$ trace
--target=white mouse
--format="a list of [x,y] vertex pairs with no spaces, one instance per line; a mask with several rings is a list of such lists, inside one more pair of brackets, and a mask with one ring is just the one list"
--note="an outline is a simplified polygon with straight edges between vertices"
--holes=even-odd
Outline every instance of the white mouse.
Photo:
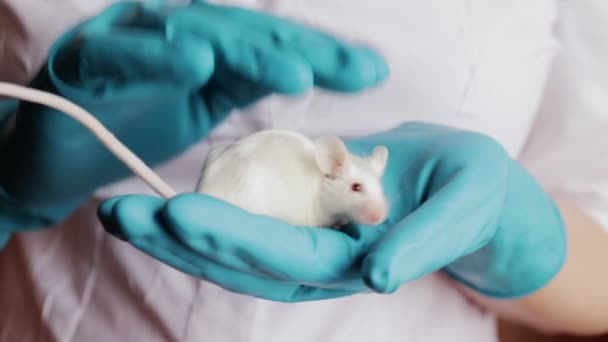
[[376,146],[370,156],[358,156],[350,153],[341,139],[333,136],[323,136],[313,140],[297,132],[286,130],[266,130],[250,135],[232,143],[212,147],[202,168],[196,191],[216,197],[253,213],[270,216],[295,225],[336,228],[351,221],[362,224],[375,225],[383,223],[390,208],[381,183],[388,157],[388,149],[383,146]]
[[[364,157],[350,154],[342,141],[336,137],[321,137],[314,140],[296,132],[284,130],[267,130],[246,137],[233,144],[213,147],[204,164],[196,190],[224,200],[251,212],[274,217],[295,225],[326,227],[337,227],[350,221],[374,226],[384,221],[390,209],[383,192],[381,179],[387,162],[388,150],[383,146],[375,147],[371,156]],[[71,117],[88,129],[119,159],[163,198],[170,199],[178,194],[171,187],[120,141],[93,115],[74,103],[54,94],[0,81],[0,94],[50,107]]]

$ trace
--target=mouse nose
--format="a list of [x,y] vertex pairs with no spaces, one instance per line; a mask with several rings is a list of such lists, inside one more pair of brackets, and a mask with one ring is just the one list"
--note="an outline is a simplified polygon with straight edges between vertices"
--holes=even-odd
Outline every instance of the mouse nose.
[[369,205],[364,208],[361,212],[361,223],[371,225],[376,225],[382,223],[386,218],[388,214],[388,207],[383,204],[378,205]]

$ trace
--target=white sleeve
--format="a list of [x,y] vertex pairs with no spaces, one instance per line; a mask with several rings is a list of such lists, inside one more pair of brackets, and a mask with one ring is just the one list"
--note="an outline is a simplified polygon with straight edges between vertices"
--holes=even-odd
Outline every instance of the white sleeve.
[[541,105],[538,119],[530,134],[529,140],[521,156],[521,163],[552,193],[564,195],[575,203],[608,231],[608,32],[605,28],[605,24],[608,20],[608,3],[604,0],[587,0],[583,1],[561,1],[560,18],[555,31],[562,45],[547,85],[545,97]]
[[0,80],[22,84],[29,82],[36,74],[46,59],[49,49],[57,38],[64,32],[81,21],[99,12],[103,8],[118,0],[69,0],[51,1],[29,0],[1,0],[0,5]]

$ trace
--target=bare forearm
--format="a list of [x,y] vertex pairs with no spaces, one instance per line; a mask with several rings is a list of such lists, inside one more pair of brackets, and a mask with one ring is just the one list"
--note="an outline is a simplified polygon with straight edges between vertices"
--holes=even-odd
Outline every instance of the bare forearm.
[[593,221],[568,201],[561,199],[558,203],[567,227],[568,237],[568,256],[565,264],[560,273],[544,288],[528,296],[511,301],[490,299],[463,288],[464,292],[479,304],[506,319],[516,321],[547,333],[560,333],[578,335],[592,335],[608,333],[608,273],[606,269],[608,261],[608,235]]

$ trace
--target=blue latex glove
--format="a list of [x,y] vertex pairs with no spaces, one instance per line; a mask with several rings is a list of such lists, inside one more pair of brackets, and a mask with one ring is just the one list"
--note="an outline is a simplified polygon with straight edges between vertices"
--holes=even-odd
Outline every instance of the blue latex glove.
[[[7,122],[14,113],[19,103],[15,100],[9,99],[11,100],[0,100],[0,126],[7,125]],[[10,232],[5,232],[0,229],[0,250],[3,249],[6,244],[10,238]],[[0,147],[4,142],[4,138],[0,133]]]
[[[197,2],[186,7],[161,9],[144,7],[135,1],[113,5],[99,15],[70,30],[54,44],[47,62],[31,86],[64,96],[91,112],[114,134],[149,165],[153,166],[174,157],[205,137],[235,108],[246,106],[271,93],[301,94],[316,85],[332,91],[355,92],[375,85],[387,76],[388,70],[382,59],[366,48],[350,45],[314,30],[263,14],[239,8],[218,6]],[[18,231],[45,227],[62,220],[78,206],[98,187],[131,175],[130,171],[85,128],[71,118],[48,108],[22,102],[17,115],[17,125],[0,149],[3,167],[0,173],[0,230]]]
[[16,100],[12,100],[0,99],[0,124],[4,124],[5,120],[6,120],[11,117],[17,109],[18,103]]
[[441,269],[454,278],[474,290],[491,297],[512,298],[526,295],[543,287],[562,267],[566,253],[566,234],[564,224],[557,206],[530,174],[511,158],[498,142],[483,134],[431,124],[410,123],[388,132],[354,140],[347,144],[354,153],[370,153],[373,146],[380,144],[388,147],[390,156],[384,179],[384,185],[391,200],[392,209],[382,228],[386,231],[367,253],[362,266],[362,274],[367,285],[377,292],[388,293],[395,291],[402,284]]
[[542,287],[559,271],[565,257],[565,230],[557,207],[533,179],[493,140],[481,134],[428,124],[410,123],[389,131],[346,142],[351,151],[365,155],[378,145],[385,145],[389,150],[389,160],[384,178],[384,185],[392,207],[387,221],[378,227],[350,226],[344,232],[308,227],[294,227],[277,220],[250,214],[202,194],[182,194],[166,202],[150,196],[118,196],[103,202],[99,209],[99,216],[107,230],[148,254],[182,271],[212,282],[232,291],[267,299],[291,302],[331,298],[372,290],[383,293],[394,291],[402,284],[441,269],[476,291],[495,297],[512,297],[524,295]]

